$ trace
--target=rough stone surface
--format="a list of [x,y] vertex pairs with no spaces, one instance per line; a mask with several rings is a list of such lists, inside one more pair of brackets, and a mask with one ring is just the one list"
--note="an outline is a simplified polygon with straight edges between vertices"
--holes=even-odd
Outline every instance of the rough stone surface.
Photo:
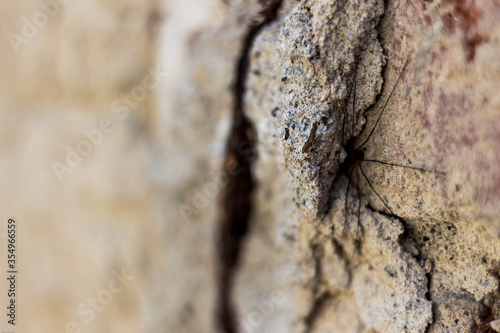
[[[281,31],[281,42],[282,54],[280,60],[283,86],[281,96],[282,101],[278,115],[281,141],[288,170],[292,176],[291,185],[295,192],[295,200],[304,213],[314,216],[324,209],[331,185],[340,164],[345,158],[343,146],[352,136],[357,136],[365,119],[360,116],[367,107],[373,104],[382,84],[381,71],[384,61],[376,27],[383,12],[383,1],[301,1],[285,19]],[[354,115],[347,112],[354,109]]]
[[[303,1],[299,3],[286,2],[281,17],[274,26],[265,30],[255,44],[247,96],[249,114],[258,130],[260,155],[255,167],[259,183],[254,217],[255,232],[249,236],[246,255],[252,262],[243,261],[239,274],[240,285],[262,279],[262,290],[270,290],[282,282],[269,276],[279,277],[286,262],[286,272],[294,273],[281,286],[293,294],[293,313],[282,320],[282,331],[313,332],[486,332],[490,321],[500,316],[498,305],[498,243],[499,225],[498,197],[494,183],[498,173],[490,167],[495,164],[498,141],[498,105],[494,92],[498,86],[493,58],[498,52],[498,24],[494,22],[494,14],[499,12],[498,5],[469,2],[388,2],[377,30],[387,63],[383,72],[384,86],[376,105],[363,113],[367,115],[366,125],[362,116],[364,108],[356,109],[360,122],[356,127],[357,145],[361,144],[368,136],[407,60],[408,65],[380,121],[365,147],[365,158],[426,169],[422,171],[370,162],[361,163],[374,191],[360,172],[353,174],[347,206],[346,199],[347,176],[337,174],[332,185],[319,190],[310,159],[305,162],[303,147],[309,141],[313,120],[325,99],[335,98],[327,86],[336,82],[323,73],[320,65],[301,83],[287,71],[289,58],[318,46],[310,23],[323,15],[303,10],[322,3]],[[303,24],[304,47],[286,49],[285,30],[300,19]],[[248,292],[235,294],[244,317],[252,312],[248,306],[254,299]],[[283,120],[300,119],[298,132],[288,131],[288,138],[296,141],[296,146],[286,142]],[[327,216],[313,217],[320,201],[327,202]],[[321,146],[321,135],[306,153],[311,157]],[[266,323],[277,319],[271,317],[255,327],[254,331],[267,332]],[[301,94],[309,99],[296,98],[297,106],[290,102],[287,116],[286,99]],[[312,60],[303,56],[301,66],[313,69]],[[341,153],[338,159],[323,160],[336,168],[342,160]],[[340,124],[341,114],[329,118],[336,127]],[[359,227],[357,219],[359,196],[361,200]],[[331,130],[340,142],[339,127]],[[313,202],[330,189],[329,197]],[[337,55],[332,55],[328,60],[322,59],[318,63],[333,61]],[[318,172],[327,172],[328,164],[324,164]],[[269,264],[276,269],[274,276],[267,268]],[[320,177],[326,184],[334,178]],[[379,199],[374,190],[382,197],[390,209]],[[357,90],[362,92],[363,84],[358,83]],[[284,191],[288,184],[293,191]],[[355,184],[359,180],[359,195]]]
[[[487,332],[498,329],[500,316],[500,174],[497,169],[500,162],[500,22],[500,3],[491,0],[375,1],[284,0],[277,18],[261,29],[249,50],[249,63],[244,95],[244,112],[256,130],[258,156],[251,168],[256,183],[250,226],[242,244],[243,250],[230,293],[239,333],[256,332],[324,333],[329,332]],[[267,1],[167,1],[161,12],[156,2],[134,0],[119,2],[99,1],[66,4],[16,55],[7,37],[1,45],[0,105],[2,217],[15,216],[19,220],[20,290],[20,332],[61,332],[73,321],[86,332],[220,332],[217,316],[220,261],[217,250],[222,192],[227,184],[223,164],[234,104],[234,84],[245,41]],[[105,117],[116,119],[116,128],[60,183],[50,163],[66,161],[66,146],[74,147],[86,137],[81,131],[93,128]],[[129,285],[87,323],[77,311],[79,304],[97,295],[122,267],[135,276]],[[169,76],[133,108],[124,120],[116,116],[111,103],[134,89],[157,64]],[[22,16],[30,18],[40,9],[37,1],[1,3],[2,35],[22,29]],[[364,160],[351,175],[340,167],[347,159],[347,142],[357,147],[366,140]]]

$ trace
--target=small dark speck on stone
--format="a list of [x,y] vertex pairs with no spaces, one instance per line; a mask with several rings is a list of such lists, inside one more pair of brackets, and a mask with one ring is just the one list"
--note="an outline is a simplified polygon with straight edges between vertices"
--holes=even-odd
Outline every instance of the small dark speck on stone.
[[279,109],[280,108],[276,107],[271,111],[271,115],[274,117],[276,117],[277,113],[279,110]]

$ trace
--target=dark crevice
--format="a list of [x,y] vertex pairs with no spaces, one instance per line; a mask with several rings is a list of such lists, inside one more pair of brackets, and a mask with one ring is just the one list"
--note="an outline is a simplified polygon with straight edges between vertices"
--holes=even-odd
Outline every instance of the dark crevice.
[[495,333],[496,331],[490,326],[490,322],[494,320],[495,320],[495,318],[491,308],[483,304],[484,306],[476,322],[472,324],[471,329],[471,333]]
[[[496,290],[485,295],[481,301],[482,308],[471,328],[471,332],[486,332],[484,333],[496,332],[490,325],[491,321],[497,319],[498,310],[500,305],[500,290],[498,287]],[[496,279],[499,280],[498,271],[498,266],[492,272]]]
[[321,291],[321,285],[323,277],[323,273],[321,261],[324,255],[323,250],[321,245],[316,244],[313,239],[310,246],[315,266],[315,273],[314,277],[312,281],[313,284],[311,290],[312,295],[313,299],[313,303],[311,308],[309,312],[304,319],[305,329],[305,333],[311,332],[314,327],[314,324],[317,318],[321,313],[327,300],[331,297],[328,291]]
[[319,288],[321,281],[323,273],[321,262],[321,260],[324,255],[322,248],[320,245],[313,243],[311,245],[311,250],[314,261],[315,273],[313,283],[314,281],[314,284],[312,290],[313,295],[317,296],[319,292]]
[[427,281],[427,291],[425,295],[426,300],[432,302],[431,287],[432,272],[429,272],[425,274]]
[[431,284],[432,272],[429,272],[425,274],[425,275],[427,279],[427,291],[425,295],[426,299],[427,300],[431,302],[431,305],[432,319],[427,326],[424,332],[426,333],[430,332],[432,328],[437,316],[436,311],[436,305],[434,301],[433,303],[431,292]]
[[348,289],[352,282],[352,278],[353,266],[351,261],[345,250],[344,246],[333,237],[332,237],[331,241],[333,247],[336,254],[345,261],[345,264],[348,275]]
[[234,83],[232,87],[233,91],[233,105],[232,124],[227,143],[224,165],[225,173],[229,178],[228,184],[225,189],[222,199],[222,209],[219,227],[218,244],[218,255],[220,263],[218,282],[218,292],[216,320],[219,327],[224,333],[237,333],[236,312],[231,298],[234,279],[242,249],[242,245],[249,228],[249,222],[252,209],[252,196],[255,183],[252,172],[252,163],[255,158],[255,131],[252,124],[246,116],[244,108],[244,96],[249,66],[250,54],[254,41],[261,29],[274,20],[281,4],[281,0],[260,0],[261,10],[255,19],[251,22],[247,33],[244,37],[241,53],[237,63]]
[[310,312],[308,314],[304,320],[305,325],[306,329],[305,332],[307,333],[311,332],[314,328],[314,324],[316,320],[323,310],[324,309],[328,299],[330,299],[331,295],[327,292],[325,292],[319,296],[315,299],[312,307]]
[[433,326],[436,321],[437,316],[437,312],[436,305],[434,302],[431,303],[432,319],[428,324],[424,331],[424,333],[428,333],[432,332]]

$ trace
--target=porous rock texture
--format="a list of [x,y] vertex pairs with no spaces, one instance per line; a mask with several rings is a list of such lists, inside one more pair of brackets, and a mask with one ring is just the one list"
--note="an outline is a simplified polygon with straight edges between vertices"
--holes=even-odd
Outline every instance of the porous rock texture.
[[[498,53],[500,27],[495,18],[500,14],[499,3],[482,1],[387,1],[317,1],[284,1],[278,18],[263,29],[252,46],[244,110],[256,128],[258,158],[252,166],[257,183],[251,226],[246,238],[233,295],[242,332],[485,332],[491,328],[489,322],[500,317],[498,290],[500,212],[497,169],[499,140],[498,68],[494,59]],[[352,136],[359,136],[354,145],[360,145],[370,136],[364,147],[365,159],[381,161],[387,164],[366,161],[349,177],[340,167],[347,156],[343,145]],[[281,292],[286,302],[269,304],[275,291]]]
[[[359,113],[373,103],[381,88],[382,83],[381,70],[384,63],[384,57],[377,36],[376,26],[383,11],[383,1],[354,2],[346,1],[311,1],[299,3],[284,20],[279,40],[281,55],[280,67],[282,86],[280,109],[277,115],[283,152],[289,172],[292,174],[291,185],[295,190],[295,201],[303,206],[302,210],[313,216],[324,210],[330,188],[339,165],[345,159],[344,144],[353,136],[357,136],[364,121]],[[345,110],[353,110],[348,118]],[[353,86],[357,87],[355,100]]]

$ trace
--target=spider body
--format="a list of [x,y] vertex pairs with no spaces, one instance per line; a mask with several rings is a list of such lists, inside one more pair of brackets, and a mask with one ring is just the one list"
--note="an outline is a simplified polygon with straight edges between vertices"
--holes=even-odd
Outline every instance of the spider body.
[[348,142],[344,148],[347,154],[347,156],[343,162],[340,167],[340,172],[343,174],[348,175],[352,169],[358,167],[360,163],[364,160],[365,156],[365,152],[364,148],[359,149],[355,147],[354,143],[355,141],[355,137],[348,141]]
[[[394,216],[393,212],[386,202],[376,191],[364,171],[362,166],[363,162],[375,163],[399,167],[414,169],[422,171],[428,171],[423,169],[372,159],[367,159],[365,156],[365,144],[369,141],[379,122],[406,68],[408,61],[407,61],[404,66],[385,103],[374,125],[369,134],[361,144],[357,144],[358,137],[352,137],[344,144],[344,149],[347,155],[339,169],[341,175],[345,175],[348,179],[348,183],[345,195],[345,211],[344,232],[346,227],[348,219],[347,209],[348,207],[348,196],[352,178],[355,177],[355,183],[359,199],[360,191],[360,181],[363,177],[372,190],[390,212]],[[355,123],[354,113],[354,108],[356,104],[356,81],[355,79],[353,90],[353,100],[352,123]],[[360,218],[361,200],[358,200],[357,213],[357,218],[356,239],[360,224]],[[344,133],[345,123],[348,118],[347,113],[344,117],[342,127],[342,137],[344,137]],[[354,128],[352,130],[354,133]]]

